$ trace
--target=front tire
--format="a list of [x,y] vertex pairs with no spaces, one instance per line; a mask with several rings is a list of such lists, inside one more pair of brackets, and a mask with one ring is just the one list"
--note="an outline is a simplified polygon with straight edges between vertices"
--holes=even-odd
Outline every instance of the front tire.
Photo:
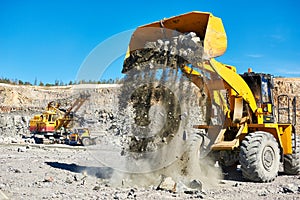
[[256,182],[269,182],[274,180],[278,174],[279,167],[280,161],[280,154],[278,144],[276,140],[272,134],[265,132],[260,131],[248,134],[242,142],[240,149],[239,159],[243,176],[245,179]]
[[89,146],[91,143],[90,138],[89,138],[86,137],[82,139],[82,145],[85,146]]

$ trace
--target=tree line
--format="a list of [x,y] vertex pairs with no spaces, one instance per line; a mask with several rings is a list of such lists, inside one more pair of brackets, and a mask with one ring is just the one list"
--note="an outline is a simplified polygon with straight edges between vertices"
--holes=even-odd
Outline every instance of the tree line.
[[72,81],[72,80],[67,83],[63,82],[64,81],[55,80],[54,83],[45,83],[42,81],[37,81],[39,80],[35,79],[34,83],[32,83],[28,81],[21,81],[23,80],[5,78],[1,77],[0,79],[0,83],[3,83],[15,85],[27,85],[34,86],[32,85],[39,86],[65,86],[69,85],[86,84],[117,84],[122,83],[122,79],[117,79],[119,78],[114,79],[102,80],[91,80],[85,81],[87,80],[76,81]]

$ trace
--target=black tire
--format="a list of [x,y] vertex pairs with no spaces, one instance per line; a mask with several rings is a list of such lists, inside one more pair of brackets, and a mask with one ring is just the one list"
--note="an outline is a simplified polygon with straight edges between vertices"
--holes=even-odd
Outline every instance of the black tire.
[[292,145],[293,153],[288,155],[284,155],[284,173],[291,175],[296,175],[300,174],[300,138],[299,136],[292,133]]
[[236,166],[237,162],[238,164],[239,156],[239,152],[236,150],[233,151],[229,150],[225,150],[217,152],[217,156],[219,164],[220,166],[221,164],[222,169],[226,169],[228,167]]
[[91,138],[84,137],[86,138],[82,138],[82,145],[85,146],[89,146],[91,142],[90,139]]
[[43,144],[43,138],[35,137],[34,136],[35,144]]
[[239,159],[241,166],[242,174],[245,179],[256,182],[269,182],[274,180],[278,174],[279,167],[280,161],[280,153],[277,141],[272,134],[265,132],[260,131],[248,134],[242,142],[240,149]]

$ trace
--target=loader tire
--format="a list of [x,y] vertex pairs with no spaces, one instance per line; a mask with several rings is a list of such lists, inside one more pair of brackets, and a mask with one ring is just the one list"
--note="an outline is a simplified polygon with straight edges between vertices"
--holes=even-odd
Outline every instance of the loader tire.
[[87,146],[91,145],[91,141],[90,138],[85,137],[85,138],[82,139],[82,144],[83,146]]
[[218,159],[217,159],[222,168],[226,170],[226,168],[234,166],[238,163],[239,157],[239,152],[236,150],[232,151],[226,150],[221,151],[217,152]]
[[296,175],[300,174],[300,138],[299,136],[292,133],[292,145],[293,153],[288,155],[284,155],[284,173],[291,175]]
[[269,182],[273,181],[276,177],[278,173],[280,161],[280,155],[277,141],[272,134],[265,132],[259,131],[248,134],[242,142],[240,149],[239,159],[241,166],[242,174],[245,179],[256,182]]

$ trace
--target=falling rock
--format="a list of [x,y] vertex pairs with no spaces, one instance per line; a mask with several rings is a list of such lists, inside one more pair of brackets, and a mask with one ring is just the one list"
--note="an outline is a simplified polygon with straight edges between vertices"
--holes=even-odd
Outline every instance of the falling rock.
[[164,42],[160,39],[158,40],[157,41],[157,47],[160,48],[164,45]]
[[189,185],[190,188],[192,189],[196,189],[200,191],[202,191],[202,182],[198,180],[192,180]]
[[161,181],[157,188],[159,190],[164,190],[172,192],[176,192],[176,185],[177,185],[175,181],[170,177],[167,177],[163,176]]
[[199,37],[194,37],[190,39],[189,42],[189,46],[194,47],[194,48],[198,46],[199,45],[201,41]]
[[189,32],[186,36],[186,37],[191,38],[193,38],[197,36],[195,32]]

